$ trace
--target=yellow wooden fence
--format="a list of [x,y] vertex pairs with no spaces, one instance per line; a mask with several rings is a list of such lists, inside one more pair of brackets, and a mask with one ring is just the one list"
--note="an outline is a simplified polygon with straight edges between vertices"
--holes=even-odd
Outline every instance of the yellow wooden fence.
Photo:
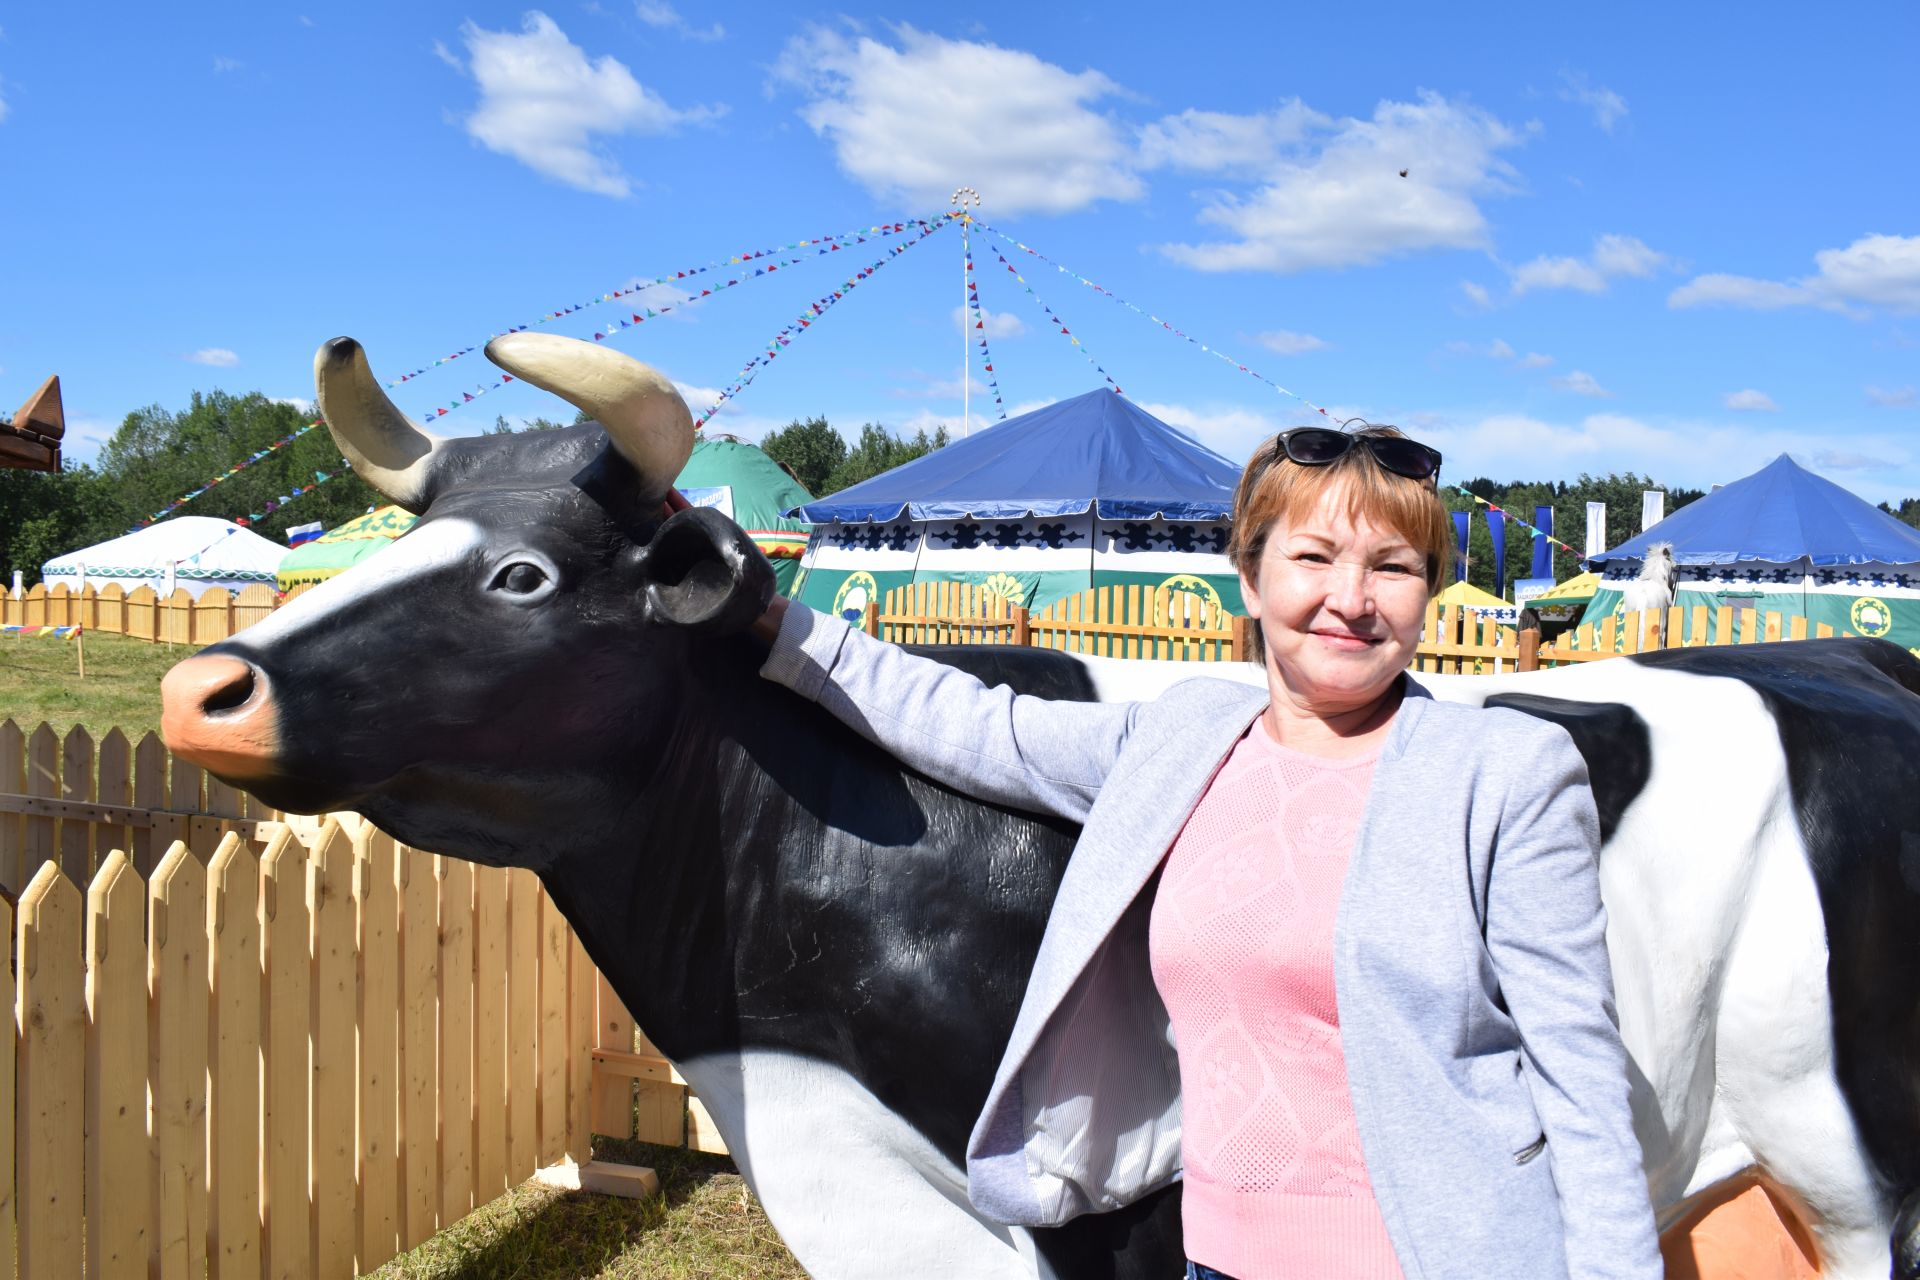
[[30,626],[82,626],[85,630],[128,635],[153,642],[203,645],[222,640],[269,615],[281,601],[273,587],[257,583],[232,594],[221,588],[208,591],[197,600],[183,587],[162,598],[152,587],[140,586],[129,592],[114,583],[97,590],[90,585],[75,592],[63,583],[49,587],[38,583],[17,597],[0,592],[0,623]]

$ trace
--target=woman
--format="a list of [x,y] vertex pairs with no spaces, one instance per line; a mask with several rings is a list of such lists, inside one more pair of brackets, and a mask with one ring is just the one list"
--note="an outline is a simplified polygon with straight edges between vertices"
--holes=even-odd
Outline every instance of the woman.
[[1258,450],[1236,489],[1231,554],[1263,643],[1266,689],[1196,677],[1143,704],[1056,703],[1013,694],[778,600],[755,627],[773,645],[763,673],[822,705],[910,765],[969,794],[1083,823],[997,1078],[968,1145],[969,1194],[980,1209],[1008,1223],[1047,1225],[1122,1205],[1181,1177],[1188,1275],[1203,1280],[1393,1277],[1648,1277],[1662,1274],[1656,1234],[1629,1114],[1626,1060],[1615,1019],[1597,878],[1598,825],[1584,764],[1564,730],[1518,713],[1437,703],[1405,673],[1452,544],[1436,486],[1440,455],[1391,428],[1296,428]]

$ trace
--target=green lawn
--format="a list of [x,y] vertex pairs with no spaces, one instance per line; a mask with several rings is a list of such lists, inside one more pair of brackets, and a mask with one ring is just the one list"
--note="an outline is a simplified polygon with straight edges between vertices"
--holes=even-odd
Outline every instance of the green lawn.
[[376,1280],[806,1280],[806,1273],[787,1251],[730,1160],[680,1149],[602,1138],[595,1138],[595,1156],[653,1167],[661,1178],[662,1195],[646,1200],[628,1200],[525,1184],[372,1274]]
[[96,740],[117,726],[136,744],[144,733],[158,729],[160,712],[159,683],[170,666],[197,651],[194,647],[157,644],[113,634],[88,632],[84,639],[86,678],[77,676],[77,641],[0,634],[0,711],[30,733],[43,720],[61,735],[76,724],[84,725]]

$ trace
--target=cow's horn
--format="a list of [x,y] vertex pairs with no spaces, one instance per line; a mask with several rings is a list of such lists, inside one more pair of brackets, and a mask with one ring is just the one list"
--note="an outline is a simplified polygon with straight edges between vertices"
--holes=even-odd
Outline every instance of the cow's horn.
[[563,398],[599,422],[611,438],[614,447],[637,471],[648,497],[665,495],[689,458],[695,440],[691,412],[670,380],[649,366],[606,346],[546,333],[518,332],[495,337],[485,348],[488,358],[514,376]]
[[430,455],[444,441],[412,424],[391,402],[373,376],[360,343],[349,337],[338,337],[321,345],[315,356],[315,380],[318,405],[334,439],[358,475],[387,499],[418,515],[427,506]]

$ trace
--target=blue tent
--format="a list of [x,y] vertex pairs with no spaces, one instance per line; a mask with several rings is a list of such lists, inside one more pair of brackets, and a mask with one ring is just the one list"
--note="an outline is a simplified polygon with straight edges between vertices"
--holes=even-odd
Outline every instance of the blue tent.
[[1118,394],[1101,389],[1020,415],[833,495],[808,503],[788,513],[813,523],[891,521],[905,514],[916,520],[995,519],[1083,514],[1093,508],[1102,519],[1222,520],[1228,516],[1240,466],[1207,449]]
[[1626,580],[1635,577],[1650,545],[1671,543],[1676,564],[1676,604],[1754,608],[1831,624],[1836,632],[1885,637],[1907,646],[1920,645],[1920,533],[1840,486],[1812,473],[1783,454],[1765,467],[1676,511],[1646,531],[1588,562],[1603,578],[1586,614],[1590,620],[1617,609]]
[[1115,585],[1186,590],[1236,612],[1241,608],[1238,579],[1224,555],[1232,496],[1241,469],[1112,391],[1101,389],[1010,419],[839,493],[796,507],[790,514],[815,523],[795,596],[811,606],[852,618],[891,589],[914,582],[957,582],[978,585],[1034,610],[1089,587]]

